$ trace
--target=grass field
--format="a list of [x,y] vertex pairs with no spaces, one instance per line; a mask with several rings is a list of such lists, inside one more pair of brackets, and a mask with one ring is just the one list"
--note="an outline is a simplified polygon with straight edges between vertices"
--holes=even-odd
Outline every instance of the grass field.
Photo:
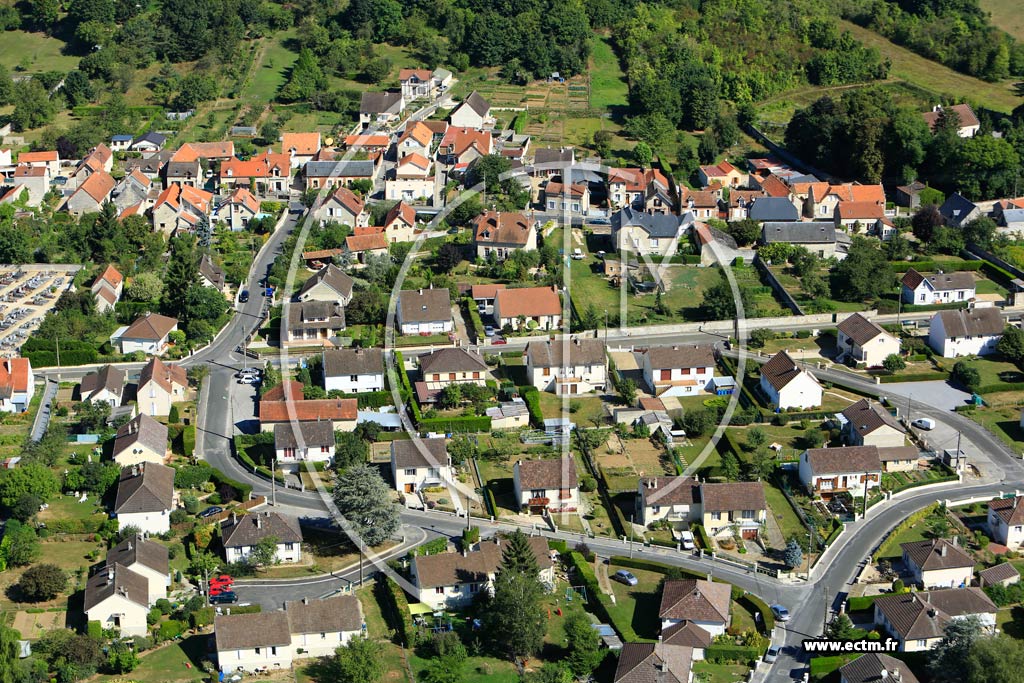
[[[869,47],[876,47],[892,64],[890,75],[931,91],[938,95],[947,94],[955,98],[967,98],[994,110],[1009,113],[1021,102],[1014,94],[1010,83],[989,83],[957,72],[936,62],[929,60],[891,42],[874,32],[847,21],[840,21],[842,30],[849,30],[853,36]],[[999,0],[1008,9],[1017,9],[1017,18],[1020,19],[1019,4],[1011,0]]]
[[[195,635],[181,641],[173,642],[158,649],[145,652],[141,654],[138,667],[129,675],[131,680],[173,683],[197,682],[206,679],[201,667],[203,659],[207,659],[206,645],[211,638],[207,635]],[[126,681],[125,675],[104,675],[93,680],[102,681]],[[192,664],[190,669],[186,664]]]
[[5,32],[5,39],[0,42],[0,63],[12,71],[19,66],[24,67],[27,74],[47,71],[68,71],[77,67],[79,57],[64,53],[65,43],[59,39],[35,32]]
[[613,50],[609,38],[604,36],[596,36],[591,42],[592,52],[590,62],[590,104],[592,108],[609,109],[616,106],[623,106],[627,105],[628,87],[618,59]]
[[[664,575],[659,573],[635,569],[628,569],[638,578],[638,586],[627,586],[616,581],[610,581],[616,600],[616,605],[608,608],[609,613],[615,621],[630,624],[640,639],[651,641],[657,638],[660,625],[658,614],[660,599],[659,585]],[[610,565],[608,571],[609,577],[622,567]]]
[[981,9],[991,13],[991,23],[1009,34],[1018,40],[1024,40],[1024,16],[1021,12],[1021,6],[1019,0],[980,0]]

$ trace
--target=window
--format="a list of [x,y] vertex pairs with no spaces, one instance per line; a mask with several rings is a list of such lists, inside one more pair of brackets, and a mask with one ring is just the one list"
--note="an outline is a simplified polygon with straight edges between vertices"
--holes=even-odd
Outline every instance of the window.
[[718,521],[722,519],[722,513],[720,512],[713,512],[712,515],[712,519],[716,521]]
[[656,506],[652,506],[652,511],[654,514],[658,514],[660,511],[660,506],[654,505]]
[[356,375],[351,375],[349,379],[350,379],[350,382],[357,382],[358,380],[358,376]]
[[260,647],[256,647],[255,649],[255,653],[256,655],[260,655],[261,653],[261,649]]
[[743,510],[741,515],[743,519],[754,519],[755,515],[755,510]]
[[472,595],[472,593],[477,593],[479,590],[479,585],[475,583],[471,583],[470,585],[469,583],[469,591]]
[[415,476],[417,471],[413,468],[408,468],[404,470],[405,477],[406,476]]
[[923,639],[917,641],[917,643],[918,647],[923,648],[927,647],[927,641]]
[[542,489],[532,489],[529,495],[533,498],[544,498],[546,495],[546,490]]
[[277,654],[277,648],[276,646],[272,646],[271,649],[271,654],[272,656],[276,656]]
[[330,449],[330,447],[326,445],[322,445],[324,446],[321,446],[321,453],[329,453]]
[[325,632],[321,632],[320,634],[321,640],[326,640],[326,634]]
[[437,586],[439,587],[435,587],[435,594],[442,595],[444,594],[444,587],[442,586]]
[[691,374],[691,368],[682,368],[682,375],[686,376]]
[[292,542],[288,542],[283,545],[285,545],[285,549],[286,551],[290,551],[294,549],[294,543]]

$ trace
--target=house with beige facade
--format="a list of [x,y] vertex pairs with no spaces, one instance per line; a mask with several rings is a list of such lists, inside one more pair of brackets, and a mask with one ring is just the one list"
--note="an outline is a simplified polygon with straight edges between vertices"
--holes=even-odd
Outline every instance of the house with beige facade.
[[713,377],[716,363],[713,346],[709,345],[684,344],[669,346],[651,346],[643,355],[643,376],[648,387],[656,396],[663,397],[697,395],[706,391]]
[[973,577],[975,562],[973,556],[957,544],[943,538],[901,543],[902,556],[904,567],[912,574],[914,583],[926,590],[937,588],[955,588],[969,586]]
[[978,618],[984,631],[991,633],[995,627],[997,607],[980,588],[969,587],[886,595],[879,597],[874,603],[874,623],[897,641],[899,652],[919,652],[934,648],[943,638],[946,625],[952,621],[973,616]]
[[702,519],[701,511],[700,482],[690,477],[670,476],[640,477],[635,498],[636,513],[635,518],[638,523],[646,526],[663,519],[673,522],[694,522]]
[[516,501],[520,511],[541,515],[560,512],[573,512],[578,508],[580,499],[576,466],[571,456],[570,458],[519,460],[513,465],[513,483]]
[[702,524],[709,535],[713,537],[724,535],[738,535],[742,538],[750,540],[757,538],[767,518],[767,505],[763,485],[760,481],[748,482],[704,483],[700,486]]
[[88,579],[85,588],[83,609],[88,622],[99,622],[102,628],[116,631],[122,637],[146,636],[148,632],[147,617],[149,609],[149,592],[147,580],[136,572],[117,564],[106,566]]
[[406,494],[412,494],[424,488],[443,486],[455,479],[450,457],[447,452],[447,440],[442,438],[397,440],[391,442],[391,470],[396,491]]
[[154,356],[141,370],[137,387],[136,398],[140,412],[152,416],[168,416],[174,403],[187,401],[188,380],[185,368],[173,363],[165,363]]
[[880,367],[887,356],[900,353],[900,340],[894,335],[889,333],[876,323],[869,320],[860,313],[854,313],[841,322],[837,327],[837,346],[840,356],[837,360],[842,361],[846,356],[858,365],[862,364],[867,367]]
[[114,462],[121,466],[135,465],[144,462],[163,463],[168,453],[168,427],[148,415],[141,413],[120,427],[116,433],[112,453]]
[[175,470],[162,464],[142,462],[136,465],[122,468],[117,486],[117,491],[113,511],[118,523],[118,529],[133,527],[144,533],[158,535],[170,531],[170,513],[177,505],[174,484]]
[[842,427],[843,440],[850,446],[876,446],[880,448],[901,447],[906,443],[906,430],[896,417],[878,402],[865,398],[849,406],[840,413],[841,421],[845,421]]
[[106,557],[106,566],[120,565],[145,578],[148,586],[148,604],[153,604],[159,599],[167,597],[167,591],[171,584],[168,548],[162,544],[149,539],[144,535],[135,534],[123,540],[108,551]]
[[988,502],[987,525],[990,536],[994,542],[1007,547],[1012,550],[1018,550],[1024,542],[1024,496],[1017,496],[995,499]]
[[605,344],[599,339],[562,338],[552,341],[533,341],[528,344],[524,354],[528,382],[542,391],[548,391],[558,394],[580,394],[604,389],[607,382],[607,361]]

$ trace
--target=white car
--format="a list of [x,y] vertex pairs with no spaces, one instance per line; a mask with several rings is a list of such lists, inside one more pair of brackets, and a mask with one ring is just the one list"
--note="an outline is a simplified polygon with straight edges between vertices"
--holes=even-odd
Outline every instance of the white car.
[[912,422],[912,426],[916,427],[923,430],[931,430],[935,428],[936,424],[934,420],[929,418],[918,418]]
[[485,336],[489,337],[493,337],[495,335],[496,331],[494,327],[493,326],[487,325],[484,329],[485,333]]
[[693,533],[687,530],[680,533],[682,549],[690,550],[695,548],[695,544],[694,537]]
[[580,248],[575,248],[572,253],[571,258],[575,260],[582,260],[584,257],[584,255]]
[[251,375],[243,375],[238,381],[239,384],[248,385],[254,385],[259,383],[260,381],[258,377]]

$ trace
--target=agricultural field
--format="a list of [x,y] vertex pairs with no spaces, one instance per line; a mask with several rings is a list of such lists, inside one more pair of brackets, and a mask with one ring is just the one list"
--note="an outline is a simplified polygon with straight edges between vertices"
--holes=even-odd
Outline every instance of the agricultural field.
[[1020,41],[1024,39],[1024,15],[1020,12],[1021,7],[1017,0],[980,0],[981,9],[991,14],[991,23]]

